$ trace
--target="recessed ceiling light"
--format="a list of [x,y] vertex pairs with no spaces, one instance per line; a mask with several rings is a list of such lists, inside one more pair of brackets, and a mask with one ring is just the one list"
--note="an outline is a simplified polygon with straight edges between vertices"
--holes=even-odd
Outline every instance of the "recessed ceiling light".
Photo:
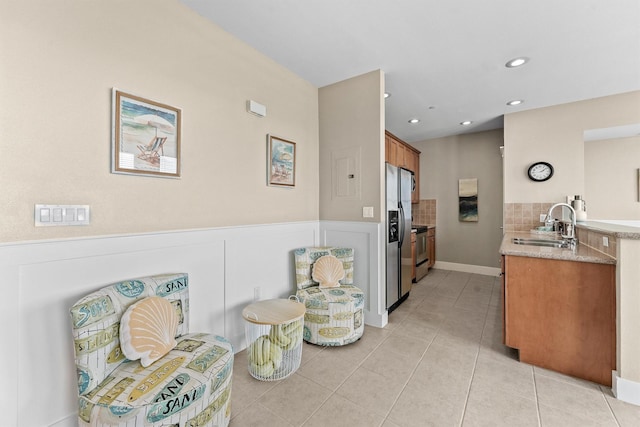
[[384,96],[385,99],[390,97],[391,95],[390,93],[386,92],[385,91]]
[[472,121],[464,121],[460,123],[460,125],[467,126],[473,123]]
[[508,68],[513,68],[518,67],[523,65],[529,61],[529,58],[525,57],[520,57],[510,60],[504,65]]
[[525,101],[521,100],[514,100],[507,102],[507,105],[511,106],[515,106],[523,103]]
[[414,119],[410,119],[408,122],[412,124],[415,124],[420,122],[420,120],[416,118],[412,118]]

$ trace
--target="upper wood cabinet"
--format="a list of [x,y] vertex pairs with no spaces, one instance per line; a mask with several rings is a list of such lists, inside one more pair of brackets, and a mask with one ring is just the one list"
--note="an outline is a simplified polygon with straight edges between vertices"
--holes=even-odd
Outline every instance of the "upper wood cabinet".
[[414,172],[415,190],[412,194],[412,203],[418,203],[420,199],[419,196],[419,181],[420,151],[396,137],[396,136],[385,130],[385,159],[387,163],[407,169]]

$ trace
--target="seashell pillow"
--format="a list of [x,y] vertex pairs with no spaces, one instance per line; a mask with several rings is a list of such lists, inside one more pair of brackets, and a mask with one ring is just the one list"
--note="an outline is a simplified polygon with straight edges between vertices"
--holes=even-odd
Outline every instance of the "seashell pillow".
[[312,275],[313,280],[319,283],[319,288],[326,288],[339,287],[340,285],[339,281],[345,277],[344,267],[342,262],[332,255],[324,255],[316,260],[313,266]]
[[167,299],[156,296],[152,296],[143,299],[131,305],[126,311],[121,319],[119,336],[122,353],[130,360],[140,360],[142,366],[147,367],[168,353],[177,344],[175,337],[178,325],[178,317],[176,311]]

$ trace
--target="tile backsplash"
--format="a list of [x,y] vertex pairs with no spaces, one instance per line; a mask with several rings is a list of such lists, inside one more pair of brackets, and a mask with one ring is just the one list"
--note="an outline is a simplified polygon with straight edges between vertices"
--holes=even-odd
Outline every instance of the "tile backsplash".
[[548,210],[554,203],[504,203],[504,232],[518,232],[522,231],[526,232],[545,224],[540,221],[540,214],[546,214]]
[[436,199],[424,199],[416,203],[412,204],[412,208],[413,224],[422,225],[436,225]]
[[[576,231],[578,240],[579,242],[588,246],[600,252],[607,254],[613,258],[617,258],[617,237],[611,234],[593,230],[586,229],[578,227]],[[604,246],[604,237],[606,237],[608,246]]]

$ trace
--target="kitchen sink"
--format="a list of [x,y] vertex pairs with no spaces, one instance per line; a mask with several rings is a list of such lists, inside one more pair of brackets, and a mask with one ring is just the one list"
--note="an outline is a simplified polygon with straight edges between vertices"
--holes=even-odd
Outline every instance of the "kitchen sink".
[[569,241],[562,239],[563,240],[547,239],[519,238],[517,237],[512,239],[512,243],[522,245],[528,245],[546,247],[566,248],[570,248],[571,244]]

